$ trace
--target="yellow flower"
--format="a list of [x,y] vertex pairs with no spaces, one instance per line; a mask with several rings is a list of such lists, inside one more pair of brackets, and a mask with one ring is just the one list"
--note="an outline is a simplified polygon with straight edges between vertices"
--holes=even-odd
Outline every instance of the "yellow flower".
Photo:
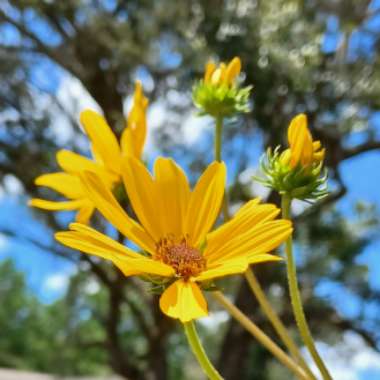
[[305,114],[300,114],[292,119],[288,129],[288,135],[289,149],[283,152],[280,160],[285,164],[289,164],[293,168],[299,165],[303,167],[309,167],[324,160],[325,149],[321,149],[321,145],[320,141],[313,141],[312,137],[307,125],[307,118]]
[[205,84],[211,84],[216,86],[221,85],[225,85],[229,86],[233,85],[236,79],[241,71],[241,61],[239,57],[234,57],[227,66],[225,63],[220,63],[219,67],[216,66],[214,62],[211,61],[206,64],[204,79]]
[[85,170],[94,172],[103,179],[109,189],[113,189],[115,185],[121,181],[121,164],[123,156],[132,155],[140,160],[146,137],[146,110],[148,101],[143,94],[141,83],[137,81],[135,86],[134,101],[128,117],[127,125],[122,134],[120,144],[103,116],[91,110],[86,110],[81,113],[80,120],[85,132],[90,139],[93,159],[88,158],[67,150],[61,150],[56,154],[57,161],[63,172],[42,175],[35,179],[35,185],[51,188],[70,200],[58,202],[35,198],[28,202],[31,206],[47,210],[78,210],[76,221],[87,224],[95,208],[92,201],[88,197],[79,178],[80,173]]
[[160,308],[167,315],[185,322],[207,315],[207,303],[201,291],[202,282],[225,276],[244,272],[250,264],[281,259],[269,253],[286,239],[292,231],[291,222],[284,220],[274,220],[279,213],[279,209],[275,205],[259,204],[258,198],[246,203],[231,220],[215,230],[210,232],[219,214],[225,186],[226,171],[224,163],[214,162],[205,170],[192,191],[184,172],[171,159],[161,158],[157,159],[154,166],[154,178],[139,160],[131,157],[124,159],[122,173],[123,179],[130,202],[139,222],[129,217],[121,207],[105,183],[95,173],[87,172],[82,173],[82,181],[90,198],[99,210],[123,235],[142,249],[147,254],[140,254],[87,226],[76,223],[70,225],[70,231],[56,233],[56,239],[69,247],[110,260],[127,276],[135,275],[158,276],[167,286],[160,298]]

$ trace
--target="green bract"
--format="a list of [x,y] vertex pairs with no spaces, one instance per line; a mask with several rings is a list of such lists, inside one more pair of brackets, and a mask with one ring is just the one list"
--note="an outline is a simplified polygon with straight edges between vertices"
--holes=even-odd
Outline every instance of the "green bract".
[[264,178],[254,178],[259,182],[266,186],[275,190],[282,195],[286,194],[293,198],[308,201],[314,201],[323,198],[328,194],[327,187],[327,169],[322,170],[323,162],[315,163],[307,167],[302,167],[300,164],[293,168],[289,164],[285,163],[281,160],[280,147],[278,146],[273,152],[270,147],[260,160],[260,168],[265,176]]
[[210,83],[205,83],[204,80],[200,80],[193,88],[193,100],[196,107],[200,110],[199,115],[209,115],[215,117],[230,117],[238,113],[246,113],[250,111],[249,102],[249,97],[252,86],[248,86],[240,89],[237,85],[231,85],[221,84],[217,85]]

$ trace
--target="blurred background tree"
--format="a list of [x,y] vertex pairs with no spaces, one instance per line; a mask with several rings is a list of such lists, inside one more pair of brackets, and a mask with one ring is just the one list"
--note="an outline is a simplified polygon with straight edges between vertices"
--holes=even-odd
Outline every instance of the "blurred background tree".
[[[229,186],[231,202],[236,205],[259,194],[277,203],[275,194],[266,194],[249,180],[256,170],[259,155],[265,147],[283,143],[288,122],[295,113],[306,112],[314,135],[327,147],[326,163],[329,169],[331,195],[312,207],[297,204],[298,243],[302,250],[299,265],[305,307],[315,338],[330,344],[341,341],[345,332],[353,331],[375,350],[380,349],[379,311],[380,301],[379,284],[368,281],[368,261],[361,259],[364,249],[379,240],[376,208],[364,200],[353,208],[352,201],[362,197],[358,194],[346,201],[356,180],[344,181],[343,170],[353,168],[363,154],[371,155],[371,166],[351,172],[353,176],[366,172],[369,189],[378,183],[380,103],[380,2],[360,0],[312,1],[281,0],[263,1],[233,0],[160,1],[2,0],[0,5],[0,179],[3,185],[0,231],[15,243],[12,254],[27,255],[26,246],[63,259],[79,270],[71,276],[65,294],[46,305],[28,290],[22,277],[8,260],[1,265],[0,290],[2,305],[0,320],[1,341],[0,365],[66,374],[100,374],[109,371],[130,379],[192,379],[200,376],[176,324],[159,313],[156,296],[147,294],[144,283],[126,279],[109,265],[60,247],[51,238],[54,231],[64,229],[71,216],[23,210],[27,197],[46,194],[34,186],[33,180],[37,175],[57,170],[55,151],[64,148],[88,154],[88,147],[78,124],[77,115],[86,100],[102,110],[116,133],[120,133],[135,78],[141,78],[151,103],[149,159],[160,153],[172,155],[195,175],[212,159],[212,131],[209,120],[195,119],[191,98],[192,83],[202,75],[204,65],[209,58],[228,60],[237,54],[242,58],[246,84],[253,84],[252,112],[240,119],[231,121],[225,129],[223,153],[229,164]],[[214,359],[226,379],[287,379],[291,376],[275,364],[270,355],[253,341],[249,335],[222,314],[214,323],[224,334],[211,327],[203,330]],[[294,327],[285,281],[284,267],[262,265],[255,270],[273,303],[290,329]],[[235,297],[235,303],[268,332],[273,333],[243,281],[236,279],[222,283]],[[62,83],[71,83],[80,95],[73,93],[71,98],[61,96]]]

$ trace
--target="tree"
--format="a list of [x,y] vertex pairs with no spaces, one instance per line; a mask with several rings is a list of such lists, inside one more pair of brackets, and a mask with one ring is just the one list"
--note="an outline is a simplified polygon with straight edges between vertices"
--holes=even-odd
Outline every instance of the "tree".
[[[117,133],[122,129],[123,102],[130,93],[137,72],[153,83],[149,96],[151,103],[160,102],[168,112],[155,137],[162,151],[172,153],[196,173],[211,159],[210,142],[190,149],[180,141],[183,116],[191,113],[190,89],[194,79],[198,79],[209,56],[227,60],[237,54],[243,59],[246,83],[254,85],[252,113],[225,128],[224,156],[233,159],[237,173],[252,165],[252,141],[262,137],[264,146],[282,144],[286,126],[292,115],[300,111],[307,112],[314,134],[327,148],[327,164],[334,190],[326,199],[299,215],[297,221],[305,230],[301,237],[314,249],[305,255],[301,277],[307,313],[315,334],[323,340],[345,330],[356,330],[371,345],[378,348],[378,338],[366,323],[367,319],[351,320],[338,315],[333,306],[315,296],[314,289],[322,277],[354,289],[364,302],[378,302],[378,293],[363,280],[363,269],[354,261],[371,238],[367,233],[369,226],[358,237],[351,233],[354,221],[348,221],[334,210],[334,204],[346,194],[347,188],[341,177],[341,164],[366,152],[378,150],[380,145],[371,117],[379,107],[380,94],[378,45],[380,32],[374,21],[380,12],[367,1],[307,2],[287,0],[249,2],[220,0],[188,2],[115,1],[111,2],[57,1],[46,2],[25,0],[6,2],[0,9],[0,27],[12,36],[1,40],[0,52],[6,59],[1,59],[0,74],[5,85],[0,91],[0,108],[7,116],[2,123],[6,132],[1,139],[0,176],[11,174],[20,180],[27,194],[32,196],[37,193],[32,180],[37,174],[55,170],[54,152],[59,146],[49,131],[52,116],[47,110],[57,102],[53,92],[35,86],[34,68],[47,62],[79,80],[98,104]],[[174,324],[159,313],[155,296],[147,295],[139,282],[125,281],[117,271],[86,256],[80,256],[55,245],[44,249],[87,265],[86,271],[103,286],[107,306],[102,324],[104,331],[103,344],[108,352],[112,369],[126,378],[140,379],[167,379],[173,365],[173,353],[168,352]],[[229,379],[268,378],[267,365],[261,365],[262,371],[253,373],[250,360],[269,363],[268,354],[256,346],[251,337],[232,322],[228,322],[219,360],[220,371]],[[236,304],[262,326],[268,327],[244,283],[236,283]],[[263,267],[256,270],[266,291],[285,281],[282,269]],[[231,202],[236,203],[252,198],[254,192],[236,176],[230,190]],[[288,326],[294,325],[288,305],[288,295],[271,295]],[[132,325],[127,331],[137,331],[141,345],[135,345],[121,333],[125,323],[123,309],[128,309]],[[54,216],[37,214],[53,230],[64,228],[60,220]],[[80,150],[76,133],[64,147]],[[35,94],[46,96],[46,105],[41,105]],[[181,100],[169,94],[185,94]],[[356,42],[359,35],[366,43]],[[278,202],[272,193],[268,199]],[[331,270],[337,265],[341,270]]]

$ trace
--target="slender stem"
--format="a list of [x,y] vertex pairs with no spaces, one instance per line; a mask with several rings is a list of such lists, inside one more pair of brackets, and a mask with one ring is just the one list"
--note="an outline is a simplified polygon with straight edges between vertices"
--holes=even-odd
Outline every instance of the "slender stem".
[[[214,150],[214,156],[216,161],[221,162],[222,160],[222,153],[221,151],[222,147],[222,143],[223,121],[223,117],[219,116],[215,118],[215,129]],[[222,207],[223,216],[225,221],[229,220],[230,218],[229,212],[228,209],[228,195],[226,190],[225,192]]]
[[[285,327],[280,320],[271,306],[251,269],[248,269],[245,275],[248,282],[251,288],[259,302],[263,310],[279,335],[293,356],[299,363],[307,374],[311,380],[315,380],[316,379],[307,365],[300,353],[297,347],[287,332]],[[221,162],[222,160],[222,143],[223,121],[223,117],[216,117],[215,122],[215,160]],[[226,191],[222,208],[225,223],[230,219],[228,201],[228,195]]]
[[316,380],[316,378],[308,366],[306,362],[302,356],[297,346],[289,334],[286,328],[269,302],[262,288],[255,275],[253,270],[250,268],[246,271],[245,275],[250,287],[259,303],[263,311],[266,315],[276,331],[279,336],[282,340],[285,345],[288,349],[292,356],[299,364],[307,374],[311,380]]
[[[300,334],[304,343],[308,349],[324,380],[333,380],[327,369],[316,348],[309,328],[307,322],[303,308],[297,278],[296,267],[293,254],[293,244],[292,235],[286,240],[285,249],[287,260],[287,272],[289,289],[292,307]],[[283,194],[281,203],[282,209],[282,217],[285,219],[290,219],[290,215],[291,197]]]
[[223,380],[223,379],[214,367],[208,358],[197,333],[194,322],[190,321],[191,322],[184,323],[184,329],[190,346],[200,365],[205,373],[209,379],[214,380]]
[[215,291],[211,293],[221,305],[244,327],[285,366],[296,375],[298,379],[305,380],[309,380],[309,378],[301,368],[277,345],[255,324],[232,303],[219,291]]
[[219,116],[215,118],[215,131],[214,150],[214,156],[216,161],[222,161],[221,155],[222,141],[223,120],[223,119],[224,118]]

